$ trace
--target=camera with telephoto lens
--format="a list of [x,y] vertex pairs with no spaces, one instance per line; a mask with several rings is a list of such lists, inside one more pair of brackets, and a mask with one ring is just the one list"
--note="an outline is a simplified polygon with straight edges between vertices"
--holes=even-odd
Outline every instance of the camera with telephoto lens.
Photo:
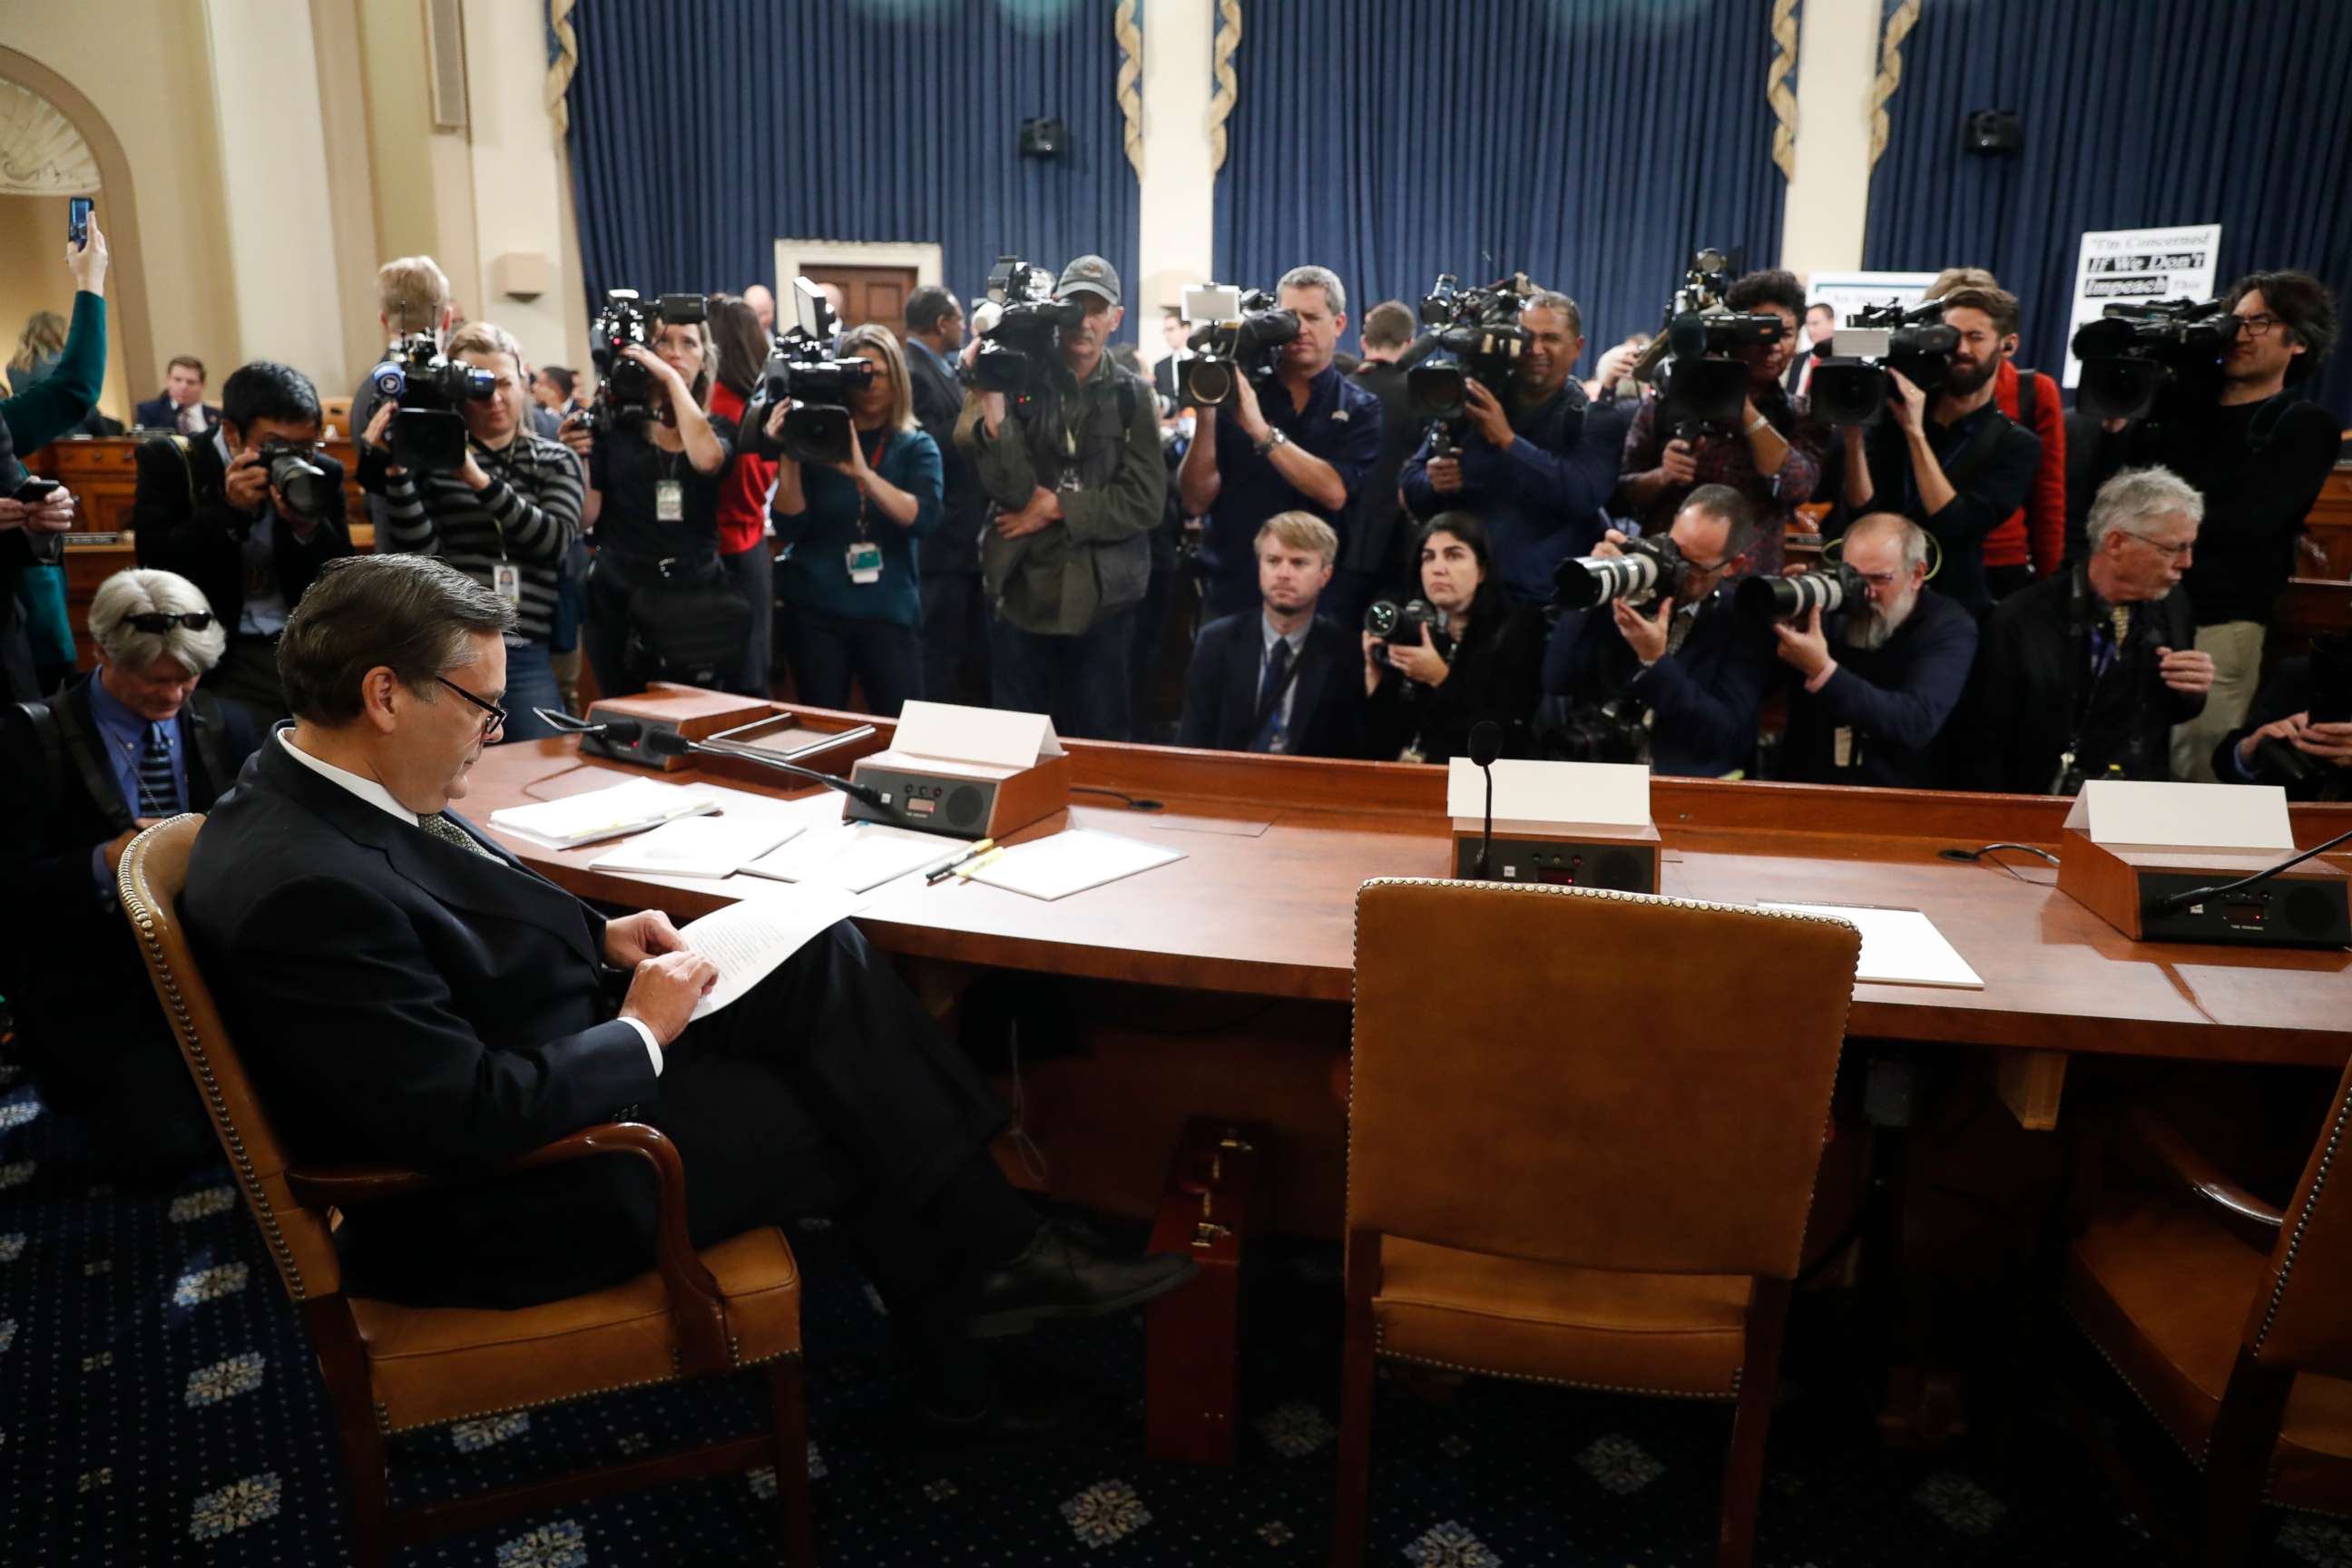
[[1276,353],[1299,336],[1300,324],[1296,312],[1278,308],[1276,296],[1261,289],[1235,296],[1230,315],[1205,321],[1185,318],[1194,327],[1188,341],[1190,355],[1179,365],[1180,401],[1192,406],[1217,407],[1233,402],[1241,376],[1263,382],[1274,374]]
[[1412,412],[1416,417],[1455,422],[1466,416],[1468,383],[1475,378],[1499,399],[1506,397],[1508,381],[1532,336],[1518,321],[1533,289],[1523,273],[1482,288],[1458,289],[1455,274],[1441,274],[1421,305],[1422,322],[1434,328],[1438,357],[1416,365],[1406,374]]
[[2168,393],[2188,405],[2209,404],[2219,391],[2219,362],[2231,344],[2236,327],[2223,300],[2191,301],[2184,299],[2157,302],[2106,304],[2100,319],[2086,323],[2075,332],[2071,347],[2081,366],[2078,403],[2085,411],[2103,419],[2130,419],[2150,415]]
[[387,432],[391,461],[414,472],[454,472],[464,465],[468,436],[457,405],[468,401],[485,401],[494,395],[494,381],[488,373],[446,357],[432,333],[408,334],[391,347],[370,374],[378,395],[396,407]]
[[1046,268],[1007,256],[999,258],[987,280],[987,299],[1003,308],[997,323],[982,334],[982,344],[971,364],[971,383],[982,391],[1026,396],[1038,387],[1058,348],[1059,332],[1084,322],[1085,309],[1078,301],[1052,300],[1055,275]]
[[1867,426],[1885,416],[1894,390],[1889,372],[1897,372],[1930,395],[1945,384],[1958,342],[1958,331],[1941,323],[1943,303],[1932,300],[1907,310],[1893,300],[1885,305],[1867,307],[1849,316],[1846,326],[1832,332],[1825,352],[1818,352],[1809,383],[1811,414],[1834,426]]
[[[340,516],[345,504],[341,479],[321,464],[318,451],[307,444],[278,440],[264,443],[256,451],[256,464],[267,472],[270,483],[293,516],[316,523]],[[394,416],[394,429],[404,416]]]
[[756,420],[761,428],[762,446],[767,412],[789,400],[792,405],[784,416],[780,442],[782,454],[798,463],[829,465],[849,461],[856,433],[847,401],[850,393],[870,385],[877,369],[864,358],[835,359],[827,342],[798,327],[773,339],[771,355],[764,368],[756,408],[747,417],[747,426]]
[[1859,573],[1841,560],[1825,559],[1808,573],[1779,577],[1750,576],[1740,582],[1733,595],[1735,609],[1745,618],[1759,623],[1785,619],[1803,619],[1815,608],[1825,614],[1868,601],[1868,584]]
[[662,328],[671,325],[701,323],[707,320],[707,300],[700,294],[663,294],[650,306],[633,289],[608,290],[604,303],[591,325],[591,356],[598,373],[601,386],[587,416],[591,429],[602,437],[618,419],[642,419],[651,416],[656,378],[650,370],[625,354],[632,345],[652,351]]
[[1549,717],[1539,717],[1535,734],[1536,750],[1543,760],[1635,764],[1646,764],[1650,759],[1649,704],[1629,693],[1622,693],[1603,703],[1576,703]]
[[[2308,713],[2312,723],[2352,723],[2352,636],[2339,635],[2315,638],[2310,654],[2312,685]],[[2252,768],[2258,778],[2293,787],[2343,771],[2342,767],[2300,751],[2286,740],[2273,737],[2256,742]]]
[[1424,626],[1428,629],[1432,644],[1443,657],[1449,653],[1453,643],[1443,628],[1441,614],[1426,601],[1415,598],[1400,605],[1393,601],[1378,601],[1367,608],[1363,623],[1365,630],[1381,640],[1370,650],[1374,664],[1384,666],[1389,662],[1387,650],[1390,646],[1419,646]]
[[1622,554],[1565,559],[1555,571],[1553,606],[1564,610],[1584,610],[1615,600],[1637,608],[1673,595],[1687,563],[1669,534],[1630,537],[1619,547]]

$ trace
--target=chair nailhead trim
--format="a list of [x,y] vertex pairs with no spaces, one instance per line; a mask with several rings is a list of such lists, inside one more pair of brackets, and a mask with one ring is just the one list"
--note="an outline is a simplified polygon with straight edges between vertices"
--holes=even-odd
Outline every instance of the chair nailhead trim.
[[1729,1390],[1720,1394],[1612,1384],[1499,1371],[1389,1351],[1384,1344],[1384,1330],[1376,1322],[1374,1352],[1377,1357],[1457,1373],[1535,1384],[1662,1398],[1722,1403],[1736,1400],[1744,1369],[1735,1368]]
[[2292,1271],[2303,1237],[2325,1193],[2333,1161],[2342,1140],[2348,1114],[2352,1116],[2352,1091],[2341,1097],[2309,1194],[2285,1245],[2270,1302],[2262,1327],[2250,1348],[2257,1360],[2281,1310]]
[[[467,1412],[395,1426],[390,1423],[385,1406],[379,1402],[376,1406],[378,1430],[387,1436],[439,1426],[458,1421],[493,1418],[504,1415],[553,1407],[632,1389],[649,1387],[680,1380],[673,1376],[619,1383],[552,1398],[490,1409]],[[796,1350],[746,1361],[739,1361],[730,1373],[778,1361],[801,1358],[803,1352]]]

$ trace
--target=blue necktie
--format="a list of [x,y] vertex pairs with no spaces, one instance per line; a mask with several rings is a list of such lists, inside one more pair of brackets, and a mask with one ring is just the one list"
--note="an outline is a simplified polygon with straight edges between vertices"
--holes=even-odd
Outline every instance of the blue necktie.
[[1250,742],[1250,750],[1269,751],[1280,731],[1279,712],[1282,691],[1290,668],[1291,648],[1287,639],[1277,638],[1266,655],[1256,705],[1265,717]]
[[138,816],[164,818],[177,814],[183,809],[174,773],[170,744],[162,724],[147,724],[145,737],[139,760],[137,774]]

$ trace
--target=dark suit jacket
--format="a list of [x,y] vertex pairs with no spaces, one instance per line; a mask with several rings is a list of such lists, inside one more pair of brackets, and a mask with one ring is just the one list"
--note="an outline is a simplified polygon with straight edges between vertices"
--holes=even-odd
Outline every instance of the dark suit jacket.
[[[502,865],[432,838],[302,766],[273,734],[211,816],[194,850],[183,909],[194,946],[250,1075],[297,1160],[390,1163],[439,1169],[485,1168],[656,1096],[658,1080],[640,1035],[616,1017],[619,976],[602,963],[604,919],[484,840]],[[618,1168],[636,1162],[597,1159],[482,1185],[369,1207],[347,1223],[362,1272],[380,1279],[446,1280],[469,1300],[541,1300],[553,1289],[548,1259],[578,1241],[584,1279],[608,1278],[616,1228],[650,1236],[650,1184]]]
[[[177,429],[178,411],[166,395],[137,403],[134,411],[134,425],[141,428],[159,430]],[[202,406],[206,429],[210,429],[220,422],[220,409],[215,405],[205,403]]]
[[[244,599],[242,542],[253,521],[225,500],[226,466],[209,437],[179,441],[159,437],[138,448],[132,519],[140,566],[173,571],[194,582],[233,636],[239,623]],[[352,553],[345,519],[340,515],[320,524],[307,542],[296,540],[291,526],[280,518],[272,531],[278,590],[289,612],[326,562]],[[320,460],[341,483],[340,464],[321,454]]]
[[1652,711],[1652,769],[1659,774],[1717,777],[1746,767],[1755,750],[1761,703],[1776,660],[1769,630],[1747,622],[1734,613],[1726,589],[1718,588],[1713,600],[1703,605],[1680,647],[1643,671],[1606,606],[1560,616],[1543,661],[1543,689],[1579,703],[1601,703],[1622,691],[1637,694]]
[[[1186,696],[1178,742],[1182,746],[1242,751],[1250,749],[1264,648],[1262,611],[1223,617],[1201,629],[1186,675]],[[1338,623],[1319,616],[1312,623],[1298,659],[1286,754],[1360,759],[1366,754],[1360,643]]]
[[916,418],[939,448],[943,465],[940,525],[919,542],[919,566],[924,574],[976,574],[980,572],[979,532],[985,520],[986,500],[971,455],[954,442],[954,429],[965,400],[961,384],[922,346],[910,345],[906,353]]
[[[1789,716],[1776,776],[1798,781],[1904,788],[1936,788],[1945,784],[1944,736],[1964,693],[1979,640],[1978,624],[1966,610],[1931,589],[1923,589],[1913,613],[1880,649],[1856,649],[1840,640],[1846,616],[1840,611],[1823,618],[1836,670],[1817,692],[1809,693],[1790,669]],[[1837,765],[1836,733],[1841,728],[1852,731],[1851,763]]]

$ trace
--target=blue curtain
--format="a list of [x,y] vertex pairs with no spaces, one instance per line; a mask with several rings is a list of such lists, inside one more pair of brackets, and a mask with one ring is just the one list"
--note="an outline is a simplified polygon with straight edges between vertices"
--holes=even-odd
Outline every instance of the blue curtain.
[[[1132,281],[1138,238],[1137,181],[1124,156],[1113,85],[1118,60],[1109,0],[582,0],[572,12],[581,60],[571,91],[570,144],[586,283],[592,308],[606,289],[733,291],[772,277],[778,237],[941,244],[946,285],[969,300],[1001,252],[1056,268],[1078,253],[1100,252]],[[1070,151],[1055,162],[1021,158],[1016,146],[1022,120],[1058,117],[1068,128]]]
[[1291,265],[1321,263],[1340,274],[1354,318],[1388,297],[1416,305],[1440,270],[1479,283],[1517,269],[1579,300],[1590,347],[1584,366],[1633,329],[1653,331],[1693,248],[1743,250],[1748,268],[1778,266],[1786,183],[1769,159],[1773,120],[1766,100],[1769,5],[1759,0],[1281,0],[1245,7],[1227,160],[1217,179],[1215,264],[1220,280],[1268,288]]
[[[2080,234],[2095,230],[2220,222],[2217,287],[2254,268],[2303,268],[2344,293],[2352,284],[2352,117],[2344,98],[2352,75],[2352,4],[2322,0],[1926,0],[1890,109],[1891,140],[1872,180],[1865,254],[1868,268],[1928,270],[1957,264],[1989,266],[2024,303],[2023,361],[2056,374],[2063,351]],[[1985,158],[1962,153],[1959,135],[1966,114],[1990,107],[2021,113],[2026,144],[2021,158]],[[2319,394],[2340,416],[2352,413],[2352,356],[2338,353],[2322,376]]]

